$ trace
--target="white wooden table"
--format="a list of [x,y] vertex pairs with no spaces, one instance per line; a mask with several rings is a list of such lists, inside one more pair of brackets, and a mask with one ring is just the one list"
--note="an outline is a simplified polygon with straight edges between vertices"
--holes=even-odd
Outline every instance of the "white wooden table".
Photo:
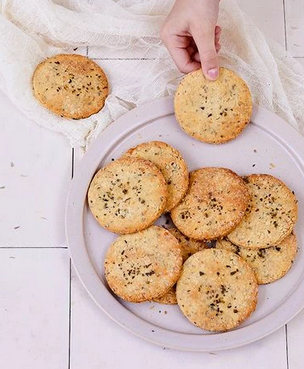
[[[62,136],[43,129],[25,118],[4,95],[0,94],[0,310],[0,369],[113,369],[122,367],[136,369],[164,368],[253,369],[304,369],[304,311],[289,323],[270,336],[250,345],[235,350],[213,353],[185,353],[154,346],[133,336],[115,324],[95,306],[78,280],[71,265],[64,234],[64,208],[69,182],[78,158]],[[287,48],[290,53],[304,63],[304,0],[239,0],[240,4],[267,36],[275,39]],[[120,78],[119,69],[125,73],[132,64],[145,63],[149,67],[150,60],[127,60],[126,55],[103,55],[102,59],[96,49],[82,50],[92,58],[97,58],[114,83]]]

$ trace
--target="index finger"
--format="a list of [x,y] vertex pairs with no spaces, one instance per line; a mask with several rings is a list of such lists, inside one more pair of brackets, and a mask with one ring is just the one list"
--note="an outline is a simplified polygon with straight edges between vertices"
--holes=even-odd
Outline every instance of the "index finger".
[[180,39],[185,36],[172,35],[164,40],[165,45],[167,48],[178,69],[184,73],[188,73],[197,69],[200,68],[200,63],[196,62],[197,61],[192,60],[191,56],[187,49],[185,40]]

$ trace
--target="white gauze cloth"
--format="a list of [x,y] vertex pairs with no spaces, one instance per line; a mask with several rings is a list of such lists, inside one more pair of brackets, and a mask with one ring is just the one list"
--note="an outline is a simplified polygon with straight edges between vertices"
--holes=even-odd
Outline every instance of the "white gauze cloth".
[[[173,0],[0,0],[0,88],[25,115],[42,126],[63,133],[69,140],[72,146],[85,147],[107,126],[114,120],[132,108],[157,98],[173,94],[182,76],[175,66],[167,51],[159,38],[160,29],[173,4]],[[220,65],[232,69],[246,81],[250,88],[254,102],[276,113],[304,134],[304,109],[302,101],[304,94],[304,71],[299,63],[286,54],[285,49],[273,41],[267,40],[257,28],[244,14],[233,0],[222,0],[220,4],[220,14],[218,23],[223,29],[221,39]],[[146,60],[115,61],[97,60],[108,75],[110,84],[110,94],[102,111],[86,119],[75,121],[59,117],[47,110],[38,103],[32,93],[31,78],[37,64],[47,57],[59,53],[73,53],[73,48],[89,46],[89,51],[98,49],[98,55],[105,59],[119,51],[120,58],[141,58]]]

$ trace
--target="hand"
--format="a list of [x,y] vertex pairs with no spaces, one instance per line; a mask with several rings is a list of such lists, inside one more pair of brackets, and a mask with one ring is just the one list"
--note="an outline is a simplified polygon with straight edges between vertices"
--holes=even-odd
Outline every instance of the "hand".
[[176,0],[174,5],[163,26],[161,32],[161,38],[171,55],[176,65],[181,72],[188,73],[201,67],[207,79],[214,80],[219,76],[219,70],[218,53],[220,49],[219,39],[220,39],[221,28],[216,25],[218,17],[219,7],[219,0]]

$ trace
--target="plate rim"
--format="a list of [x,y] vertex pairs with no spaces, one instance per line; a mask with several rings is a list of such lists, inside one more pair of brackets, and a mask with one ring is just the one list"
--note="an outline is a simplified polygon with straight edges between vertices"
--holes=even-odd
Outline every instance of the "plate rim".
[[[302,310],[304,306],[304,283],[299,283],[277,309],[248,326],[222,333],[212,333],[207,335],[191,334],[171,331],[154,325],[134,314],[116,300],[103,284],[90,260],[85,244],[83,229],[83,214],[87,189],[92,177],[101,161],[111,149],[111,140],[107,141],[107,137],[115,134],[115,144],[143,123],[147,124],[157,118],[174,114],[173,97],[169,96],[151,101],[126,113],[115,121],[102,132],[98,136],[91,145],[74,172],[74,176],[69,186],[65,212],[65,229],[68,248],[75,271],[83,286],[98,307],[116,323],[135,335],[159,346],[186,351],[204,352],[225,350],[243,346],[267,336],[283,326]],[[255,124],[271,132],[280,142],[285,141],[281,138],[288,136],[288,140],[293,142],[292,152],[300,163],[304,164],[304,153],[303,149],[304,139],[295,128],[273,113],[262,107],[254,105],[252,119]],[[303,297],[295,300],[298,302],[293,304],[292,309],[288,306],[288,302],[294,295]],[[102,155],[98,155],[100,142],[106,142],[106,149]],[[126,124],[126,120],[132,123],[121,133],[121,124]],[[275,118],[276,122],[275,132],[269,128]],[[270,323],[268,319],[269,315],[276,317]],[[247,338],[240,341],[236,338],[240,335]],[[77,199],[76,188],[79,192],[79,186],[82,190]],[[264,120],[263,126],[259,124],[259,120]],[[187,343],[181,345],[181,339]],[[304,280],[304,269],[301,275]],[[101,298],[100,291],[104,291]],[[242,334],[246,329],[246,335]],[[83,196],[85,187],[85,196]]]

